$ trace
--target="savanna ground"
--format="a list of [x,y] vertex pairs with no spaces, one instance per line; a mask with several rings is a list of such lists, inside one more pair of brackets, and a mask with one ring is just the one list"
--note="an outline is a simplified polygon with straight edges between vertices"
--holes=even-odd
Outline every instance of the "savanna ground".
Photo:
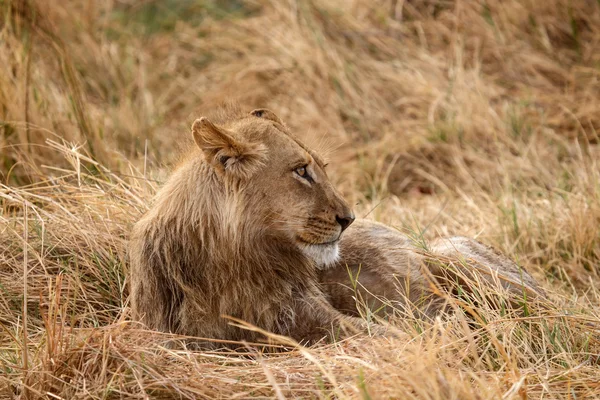
[[[8,398],[202,398],[225,397],[408,398],[429,399],[594,398],[600,396],[600,103],[600,2],[593,0],[487,0],[283,1],[139,0],[84,1],[0,0],[0,396]],[[328,154],[330,175],[360,215],[383,221],[419,238],[453,234],[475,237],[502,250],[534,275],[548,292],[550,302],[524,305],[521,310],[473,308],[463,300],[451,300],[457,312],[429,322],[397,318],[391,324],[408,333],[410,339],[361,336],[334,344],[273,354],[236,354],[176,351],[165,346],[169,336],[148,332],[129,319],[126,246],[129,229],[145,210],[189,139],[191,122],[227,99],[237,100],[244,108],[270,107],[313,146]]]

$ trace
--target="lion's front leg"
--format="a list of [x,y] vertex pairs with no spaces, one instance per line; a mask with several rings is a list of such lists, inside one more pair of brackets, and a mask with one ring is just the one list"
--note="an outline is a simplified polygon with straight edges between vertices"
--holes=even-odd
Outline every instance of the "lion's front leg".
[[302,296],[295,301],[295,311],[293,328],[287,333],[294,339],[304,344],[313,344],[323,340],[329,341],[362,333],[367,333],[379,335],[383,334],[387,331],[383,326],[369,323],[362,319],[344,314],[333,307],[327,300],[324,294],[317,290],[313,293]]

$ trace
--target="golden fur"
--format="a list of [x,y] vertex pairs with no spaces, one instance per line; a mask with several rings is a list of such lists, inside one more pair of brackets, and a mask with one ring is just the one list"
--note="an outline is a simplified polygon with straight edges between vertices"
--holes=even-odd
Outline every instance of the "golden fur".
[[298,140],[270,110],[259,109],[218,126],[203,118],[195,121],[191,131],[200,150],[179,167],[157,195],[153,206],[133,228],[130,247],[131,267],[131,302],[134,317],[154,329],[199,337],[254,341],[260,337],[253,332],[233,326],[224,316],[231,316],[272,332],[288,335],[298,340],[311,341],[322,337],[333,328],[337,331],[345,325],[361,326],[363,321],[343,315],[328,304],[317,282],[317,269],[337,261],[339,240],[342,230],[354,220],[351,209],[327,179],[322,160]]
[[[464,238],[442,239],[431,244],[432,258],[421,252],[402,234],[381,224],[360,220],[342,236],[342,231],[355,219],[349,206],[330,183],[320,157],[301,143],[270,110],[260,109],[215,125],[205,117],[193,122],[192,133],[199,151],[187,159],[175,172],[157,195],[152,208],[134,227],[131,239],[131,302],[134,317],[153,329],[206,338],[255,341],[262,338],[254,332],[234,326],[225,316],[230,316],[275,333],[291,336],[299,341],[312,342],[329,332],[351,327],[366,328],[363,320],[356,318],[356,306],[347,269],[359,277],[364,297],[374,295],[390,298],[397,305],[414,306],[426,315],[432,315],[443,309],[443,299],[433,293],[447,281],[462,279],[466,291],[469,286],[465,279],[480,278],[491,283],[498,282],[498,275],[507,281],[498,285],[518,290],[538,291],[535,282],[512,262],[475,241]],[[457,252],[470,263],[455,262],[455,270],[436,260],[445,258],[457,260]]]

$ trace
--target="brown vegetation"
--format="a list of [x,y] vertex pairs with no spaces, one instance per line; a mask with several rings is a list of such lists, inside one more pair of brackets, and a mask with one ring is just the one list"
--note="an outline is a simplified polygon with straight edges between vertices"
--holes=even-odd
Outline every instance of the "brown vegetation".
[[[0,396],[77,398],[158,397],[205,398],[218,397],[427,398],[593,398],[600,395],[598,379],[600,276],[600,139],[600,6],[596,0],[508,1],[283,1],[193,0],[85,2],[73,1],[0,0]],[[270,107],[312,147],[330,150],[330,176],[360,217],[368,216],[406,231],[416,240],[451,235],[475,237],[504,251],[542,282],[553,305],[532,305],[518,314],[483,304],[477,308],[456,299],[454,314],[431,322],[399,317],[390,323],[409,334],[412,340],[360,336],[328,346],[300,348],[275,355],[255,353],[253,357],[231,354],[170,350],[164,345],[174,337],[145,331],[129,319],[126,245],[128,234],[169,172],[164,166],[176,163],[180,148],[189,145],[189,124],[225,99],[236,99],[245,108]],[[284,338],[272,338],[292,347]]]

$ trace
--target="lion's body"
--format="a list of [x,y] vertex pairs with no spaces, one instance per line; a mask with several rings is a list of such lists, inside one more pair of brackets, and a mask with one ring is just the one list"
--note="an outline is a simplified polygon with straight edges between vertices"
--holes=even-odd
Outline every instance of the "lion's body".
[[340,259],[333,267],[320,271],[319,279],[326,294],[335,308],[351,315],[357,315],[360,308],[367,305],[372,311],[389,311],[389,305],[407,315],[432,317],[447,309],[447,301],[438,293],[454,293],[458,285],[467,292],[477,287],[486,287],[506,299],[527,297],[531,299],[545,296],[544,292],[527,272],[501,253],[473,239],[459,236],[435,239],[428,243],[410,238],[397,230],[376,222],[358,219],[344,234],[340,244]]

